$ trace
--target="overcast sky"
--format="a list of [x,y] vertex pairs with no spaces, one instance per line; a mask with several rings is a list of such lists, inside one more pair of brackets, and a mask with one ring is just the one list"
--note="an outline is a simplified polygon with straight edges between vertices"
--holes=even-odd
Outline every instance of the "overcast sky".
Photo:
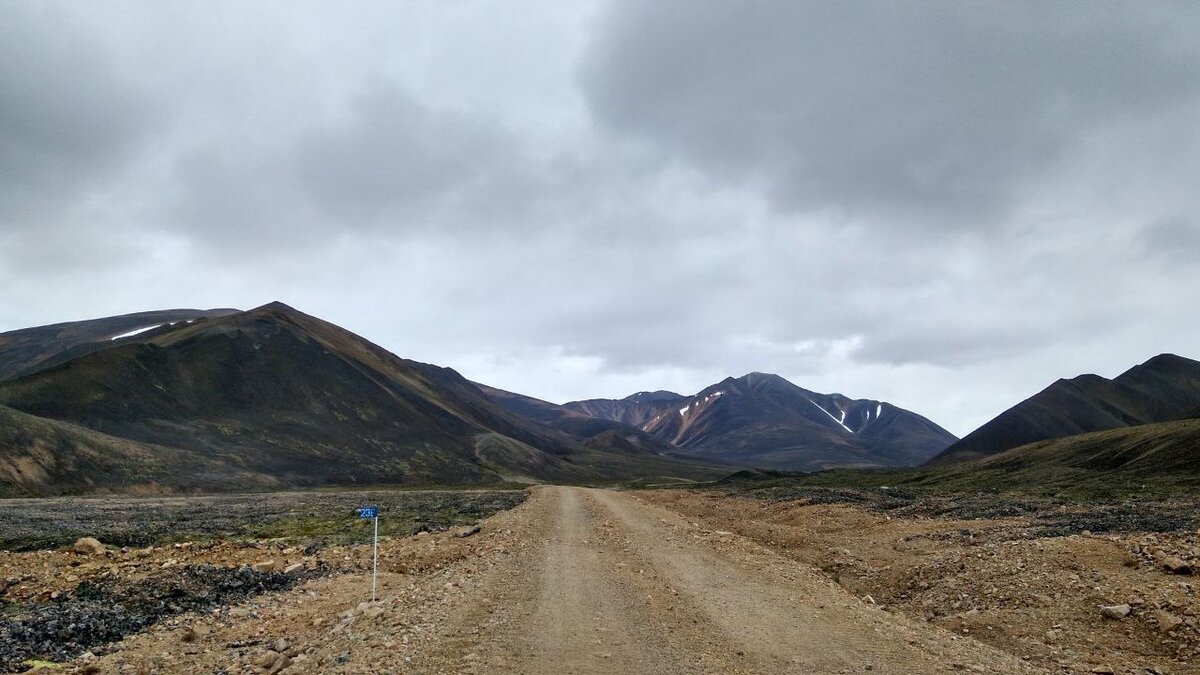
[[840,2],[677,0],[348,2],[47,2],[0,0],[0,330],[169,307],[253,307],[276,299],[344,326],[406,357],[455,368],[472,379],[557,402],[666,388],[690,394],[728,375],[774,371],[811,390],[892,401],[962,434],[1058,378],[1093,371],[1110,377],[1162,351],[1200,359],[1200,4],[1193,2]]

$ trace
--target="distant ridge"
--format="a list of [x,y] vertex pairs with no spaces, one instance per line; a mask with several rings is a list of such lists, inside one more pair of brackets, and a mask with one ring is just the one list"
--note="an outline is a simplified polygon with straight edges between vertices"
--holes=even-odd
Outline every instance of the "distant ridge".
[[64,356],[77,356],[111,346],[113,340],[131,332],[152,329],[173,323],[225,316],[236,313],[241,310],[224,308],[204,310],[194,309],[173,309],[141,312],[90,320],[66,322],[0,333],[0,380],[36,370],[64,360]]
[[668,391],[658,391],[654,392],[640,392],[619,400],[609,399],[592,399],[563,403],[564,408],[590,416],[620,422],[627,425],[639,428],[660,412],[687,397]]
[[542,400],[475,383],[491,400],[507,410],[559,430],[583,442],[591,442],[593,447],[602,447],[607,442],[621,449],[654,454],[668,454],[677,449],[673,445],[639,429],[614,420],[591,416]]
[[1027,399],[1010,408],[948,448],[932,460],[931,464],[962,462],[999,453],[1009,449],[1043,440],[1062,438],[1079,434],[1194,417],[1200,402],[1200,362],[1171,354],[1160,354],[1110,380],[1094,374],[1059,380]]
[[674,445],[688,456],[767,469],[812,470],[840,467],[904,467],[919,464],[957,440],[952,434],[919,415],[878,400],[853,400],[839,394],[825,395],[800,388],[778,375],[754,372],[739,378],[729,378],[687,398],[668,392],[639,393],[621,400],[599,399],[566,403],[565,408],[638,426],[644,431]]

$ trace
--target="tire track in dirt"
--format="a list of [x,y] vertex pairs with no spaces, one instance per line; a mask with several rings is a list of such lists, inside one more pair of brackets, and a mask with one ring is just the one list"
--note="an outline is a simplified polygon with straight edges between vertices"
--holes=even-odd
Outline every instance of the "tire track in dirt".
[[628,495],[609,491],[590,491],[588,496],[602,505],[612,516],[633,552],[655,568],[670,590],[679,594],[686,609],[675,616],[702,627],[702,632],[734,644],[742,659],[731,667],[748,666],[751,673],[841,673],[870,671],[885,673],[953,673],[980,667],[983,672],[1033,673],[1042,672],[1006,653],[919,623],[880,611],[852,596],[809,567],[783,558],[737,537],[703,537],[675,513],[641,504]]
[[966,638],[878,610],[845,592],[810,567],[776,555],[738,537],[703,535],[673,512],[643,504],[626,492],[547,486],[520,508],[518,537],[532,539],[523,554],[495,568],[448,621],[447,635],[455,636],[422,661],[442,672],[571,673],[844,673],[869,671],[883,673],[1042,672],[1010,655]]
[[[254,663],[286,653],[293,663],[282,671],[366,675],[406,673],[636,674],[659,675],[718,673],[722,675],[872,673],[925,675],[969,672],[1044,673],[1008,653],[916,620],[886,612],[853,596],[811,566],[781,556],[740,536],[705,530],[667,509],[642,503],[635,493],[568,487],[538,487],[524,505],[488,518],[470,538],[446,533],[386,541],[382,547],[379,601],[361,602],[369,577],[352,575],[317,580],[283,593],[269,594],[215,615],[193,615],[129,638],[92,664],[106,672],[169,674],[262,672]],[[68,672],[92,672],[81,663]],[[282,637],[289,645],[271,651]],[[339,552],[349,561],[356,551]]]

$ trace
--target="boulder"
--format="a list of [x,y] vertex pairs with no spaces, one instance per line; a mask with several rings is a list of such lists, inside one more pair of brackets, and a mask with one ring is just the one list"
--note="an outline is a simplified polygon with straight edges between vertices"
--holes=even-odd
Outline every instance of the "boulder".
[[266,675],[274,675],[289,667],[292,663],[291,659],[285,655],[281,654],[278,654],[276,659],[269,669],[266,671]]
[[1192,573],[1191,565],[1178,557],[1172,556],[1168,556],[1162,560],[1161,564],[1164,570],[1172,574],[1188,575]]
[[261,668],[268,668],[273,666],[281,655],[277,652],[268,649],[258,652],[250,658],[250,663]]
[[84,537],[79,539],[74,543],[73,548],[75,553],[83,555],[101,555],[105,553],[106,549],[100,541],[92,537]]
[[1131,606],[1127,604],[1119,604],[1121,605],[1106,606],[1102,607],[1100,611],[1102,616],[1109,619],[1118,620],[1125,618],[1131,611]]
[[182,642],[192,642],[209,634],[209,629],[202,624],[197,623],[185,627],[181,635]]
[[1183,623],[1183,619],[1163,610],[1156,610],[1153,615],[1160,631],[1166,633],[1175,630]]

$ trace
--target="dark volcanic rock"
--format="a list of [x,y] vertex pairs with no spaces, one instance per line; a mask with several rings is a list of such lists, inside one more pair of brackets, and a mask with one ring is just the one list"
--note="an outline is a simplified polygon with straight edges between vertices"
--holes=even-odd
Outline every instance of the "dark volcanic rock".
[[302,575],[255,572],[248,567],[232,568],[197,565],[174,570],[170,574],[134,582],[123,581],[83,582],[71,593],[54,602],[29,606],[0,618],[0,672],[23,672],[22,661],[35,658],[59,661],[69,660],[86,651],[121,639],[125,636],[142,630],[167,617],[187,612],[202,611],[241,601],[262,593],[288,590],[301,580],[323,574],[328,570],[313,570]]

